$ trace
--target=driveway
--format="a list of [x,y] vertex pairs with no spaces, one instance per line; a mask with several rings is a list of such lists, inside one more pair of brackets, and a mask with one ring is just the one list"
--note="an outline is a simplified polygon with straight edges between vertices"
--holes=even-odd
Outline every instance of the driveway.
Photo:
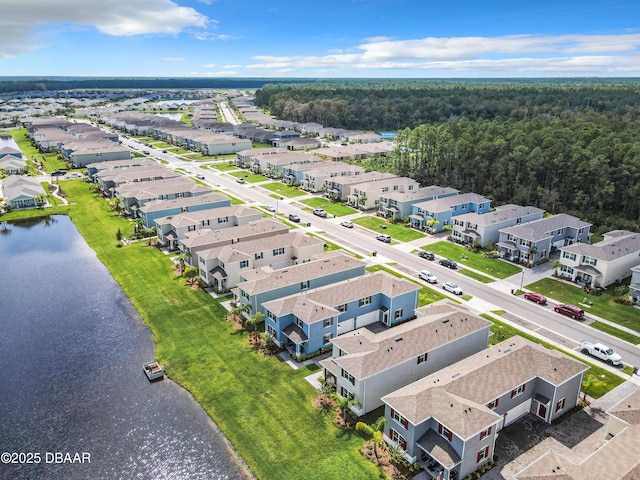
[[502,429],[496,442],[496,452],[498,459],[494,468],[482,476],[482,480],[510,480],[516,474],[551,449],[578,464],[607,441],[606,424],[608,419],[607,410],[638,388],[633,382],[626,382],[599,399],[591,400],[591,406],[567,414],[552,424],[547,424],[532,414],[528,414],[512,424]]

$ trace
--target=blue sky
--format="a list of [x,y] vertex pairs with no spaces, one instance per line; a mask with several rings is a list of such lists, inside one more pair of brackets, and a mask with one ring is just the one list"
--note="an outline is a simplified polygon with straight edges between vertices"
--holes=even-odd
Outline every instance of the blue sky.
[[0,31],[4,33],[0,48],[0,75],[146,76],[181,77],[376,77],[403,78],[492,77],[640,76],[640,2],[632,0],[479,1],[383,0],[0,0]]

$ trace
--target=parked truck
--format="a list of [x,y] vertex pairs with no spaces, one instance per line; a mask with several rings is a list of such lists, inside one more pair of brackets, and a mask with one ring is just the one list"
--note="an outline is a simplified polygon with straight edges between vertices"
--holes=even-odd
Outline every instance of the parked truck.
[[585,340],[580,343],[581,352],[595,357],[601,360],[606,362],[611,365],[617,366],[621,365],[621,356],[615,352],[609,347],[600,343],[593,343]]

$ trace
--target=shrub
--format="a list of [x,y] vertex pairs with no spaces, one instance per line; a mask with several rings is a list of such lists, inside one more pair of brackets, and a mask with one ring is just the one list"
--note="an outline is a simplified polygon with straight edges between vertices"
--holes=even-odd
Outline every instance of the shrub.
[[357,422],[355,426],[355,431],[360,435],[366,438],[371,438],[373,435],[373,430],[370,426],[363,422]]

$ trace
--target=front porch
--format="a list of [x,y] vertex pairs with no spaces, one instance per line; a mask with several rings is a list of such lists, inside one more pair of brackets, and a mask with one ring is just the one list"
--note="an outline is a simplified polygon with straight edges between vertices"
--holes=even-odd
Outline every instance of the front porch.
[[416,443],[421,453],[419,459],[424,469],[432,478],[436,478],[442,480],[458,480],[458,470],[462,460],[458,454],[453,448],[449,442],[445,440],[442,436],[430,428]]

